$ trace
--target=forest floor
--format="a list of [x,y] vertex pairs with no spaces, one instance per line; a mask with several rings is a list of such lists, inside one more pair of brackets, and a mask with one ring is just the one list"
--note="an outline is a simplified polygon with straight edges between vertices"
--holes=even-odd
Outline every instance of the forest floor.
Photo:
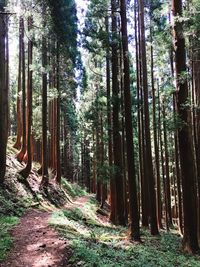
[[141,229],[141,233],[142,243],[136,243],[132,242],[127,238],[128,234],[127,227],[115,226],[110,223],[108,215],[110,206],[106,205],[104,210],[100,209],[93,195],[89,195],[76,184],[71,184],[64,179],[62,181],[62,188],[57,187],[52,181],[47,192],[41,191],[39,187],[41,179],[37,174],[36,169],[40,166],[35,165],[27,183],[23,183],[18,175],[18,171],[23,168],[23,164],[18,163],[14,156],[16,152],[10,147],[10,152],[7,161],[7,168],[6,181],[4,187],[0,189],[0,267],[177,267],[200,267],[200,257],[183,254],[181,250],[181,238],[176,229],[171,229],[170,233],[162,230],[159,236],[152,237],[147,229]]
[[61,239],[56,232],[56,231],[51,228],[48,223],[50,213],[42,211],[36,210],[29,210],[21,219],[19,225],[15,227],[12,232],[12,236],[14,239],[14,245],[7,258],[5,262],[0,264],[1,267],[40,267],[67,266],[67,262],[69,250],[67,248],[67,242]]
[[[68,262],[72,254],[72,252],[67,241],[59,236],[57,232],[53,228],[49,226],[49,222],[51,215],[51,213],[43,210],[29,209],[21,219],[19,224],[11,231],[12,236],[14,240],[14,244],[4,263],[0,264],[1,267],[55,267],[53,266],[64,267],[71,266]],[[88,197],[85,196],[80,198],[66,206],[69,210],[72,208],[79,207],[88,201]]]
[[35,209],[30,209],[21,217],[20,222],[11,232],[14,242],[11,249],[6,258],[0,265],[2,267],[101,267],[183,267],[200,267],[200,258],[193,256],[182,254],[180,245],[181,241],[175,230],[170,233],[161,232],[160,236],[152,237],[147,230],[142,229],[142,244],[131,242],[127,239],[127,228],[112,225],[109,221],[105,210],[100,210],[93,196],[88,195],[77,198],[73,201],[66,204],[61,208],[50,211]]

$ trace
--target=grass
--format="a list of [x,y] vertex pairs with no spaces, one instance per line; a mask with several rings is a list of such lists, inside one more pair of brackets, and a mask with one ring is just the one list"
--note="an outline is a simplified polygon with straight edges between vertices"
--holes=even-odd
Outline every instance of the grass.
[[78,184],[74,183],[73,184],[69,182],[65,179],[62,179],[62,185],[63,189],[67,191],[68,193],[72,198],[79,197],[87,195],[87,193],[85,189],[81,188]]
[[10,216],[0,216],[0,261],[4,260],[8,251],[11,247],[13,243],[13,240],[9,232],[14,226],[18,224],[19,220],[18,217]]
[[94,201],[88,201],[83,208],[75,208],[71,210],[62,210],[54,213],[50,223],[59,231],[63,238],[66,238],[70,243],[71,250],[74,252],[70,260],[71,266],[98,267],[177,267],[200,267],[199,257],[191,256],[182,253],[180,249],[181,239],[175,232],[169,233],[162,232],[159,237],[152,237],[147,230],[142,230],[142,244],[131,243],[127,239],[127,229],[125,228],[112,226],[111,224],[100,221],[96,214],[97,207]]

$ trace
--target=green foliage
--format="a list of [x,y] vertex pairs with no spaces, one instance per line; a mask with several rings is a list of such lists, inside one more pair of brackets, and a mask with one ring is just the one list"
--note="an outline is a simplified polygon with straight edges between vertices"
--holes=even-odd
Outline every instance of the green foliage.
[[67,190],[68,194],[73,198],[79,196],[85,196],[87,194],[86,191],[77,184],[76,183],[72,184],[67,181],[67,180],[63,178],[62,181],[62,183],[63,189]]
[[108,223],[102,222],[98,217],[96,212],[97,208],[95,201],[88,201],[82,208],[73,208],[70,210],[65,210],[54,213],[51,220],[51,224],[59,231],[61,235],[69,241],[73,254],[70,259],[70,263],[75,266],[94,267],[117,267],[162,267],[187,266],[198,267],[199,265],[199,258],[182,254],[180,248],[181,238],[175,233],[169,233],[161,232],[160,237],[153,237],[145,230],[142,231],[142,244],[132,243],[126,239],[127,234],[126,229],[119,227],[115,227]]
[[12,196],[12,198],[9,196],[11,195],[6,192],[3,191],[5,190],[0,189],[0,214],[11,214],[20,216],[21,215],[24,213],[25,206],[27,202],[27,200],[26,199],[22,199],[20,200],[15,197],[17,196]]
[[6,256],[7,251],[11,248],[13,241],[12,237],[11,237],[9,232],[13,227],[19,223],[19,219],[17,217],[11,216],[10,217],[6,216],[0,216],[0,261],[4,260]]
[[77,24],[76,5],[74,0],[56,0],[58,1],[51,0],[47,0],[47,2],[51,12],[53,29],[56,34],[59,41],[63,46],[67,53],[73,60],[74,64],[75,62],[77,51]]
[[[88,8],[87,15],[86,13],[85,27],[83,31],[84,36],[83,43],[84,48],[95,54],[96,54],[100,55],[105,53],[106,48],[110,45],[109,42],[109,37],[105,27],[105,19],[107,15],[108,17],[108,10],[109,8],[108,1],[96,0],[91,0]],[[116,38],[120,39],[119,38],[118,35]]]

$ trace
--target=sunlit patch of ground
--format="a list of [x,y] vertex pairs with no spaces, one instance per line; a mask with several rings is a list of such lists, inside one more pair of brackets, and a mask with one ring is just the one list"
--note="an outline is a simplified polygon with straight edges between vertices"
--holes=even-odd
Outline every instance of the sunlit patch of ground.
[[60,235],[68,241],[73,253],[69,260],[71,266],[98,267],[180,267],[200,267],[200,262],[198,257],[186,255],[181,252],[181,239],[176,232],[172,233],[168,233],[162,232],[159,237],[152,237],[147,230],[142,230],[142,244],[131,242],[127,239],[127,228],[117,227],[110,224],[108,220],[103,219],[96,211],[98,209],[94,201],[84,199],[86,200],[79,200],[66,209],[54,213],[50,222],[60,233]]
[[0,265],[1,267],[5,267],[9,266],[14,267],[32,267],[65,266],[68,257],[68,253],[71,253],[66,241],[61,239],[58,235],[53,229],[49,227],[48,222],[50,213],[42,211],[30,210],[23,216],[19,225],[13,230],[12,235],[14,239],[14,245],[9,254],[7,260]]

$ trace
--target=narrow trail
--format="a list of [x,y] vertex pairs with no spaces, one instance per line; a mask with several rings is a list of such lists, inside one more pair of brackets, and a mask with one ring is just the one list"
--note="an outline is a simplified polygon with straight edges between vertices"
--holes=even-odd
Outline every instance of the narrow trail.
[[[67,241],[61,239],[56,231],[51,228],[48,224],[48,222],[51,216],[51,213],[43,211],[30,209],[22,218],[19,225],[12,231],[12,235],[14,239],[14,245],[8,255],[7,260],[3,263],[0,264],[0,267],[64,267],[71,266],[68,260],[72,254],[69,245]],[[88,197],[81,197],[76,200],[72,203],[67,204],[65,208],[69,209],[77,207],[81,208],[88,200]]]

